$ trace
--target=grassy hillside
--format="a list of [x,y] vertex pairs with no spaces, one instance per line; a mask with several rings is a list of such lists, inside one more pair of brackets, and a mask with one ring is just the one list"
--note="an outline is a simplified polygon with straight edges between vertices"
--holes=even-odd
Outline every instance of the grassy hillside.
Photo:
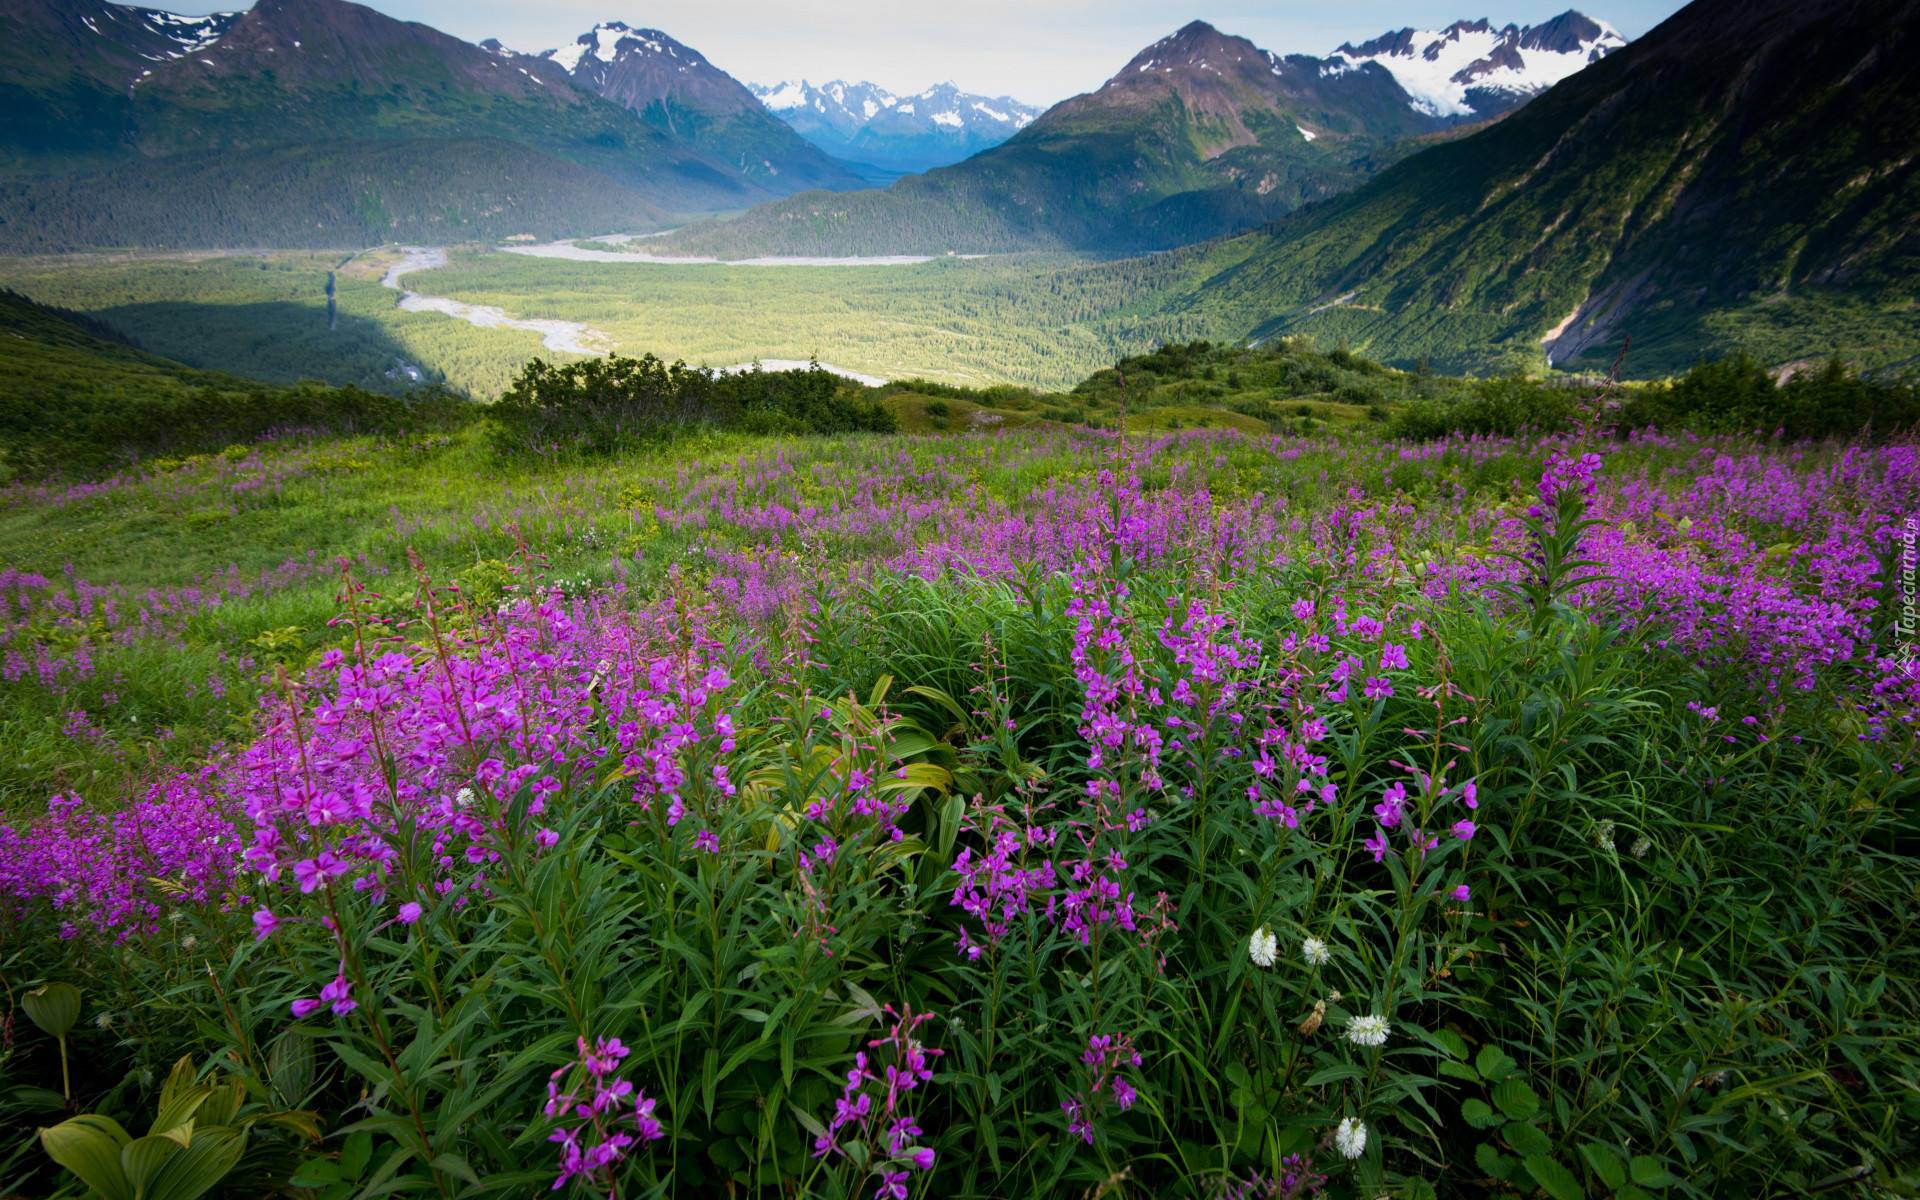
[[[196,370],[108,337],[100,324],[84,316],[45,308],[9,291],[0,291],[0,481],[60,474],[98,475],[158,456],[219,449],[278,430],[381,431],[457,422],[466,406],[430,389],[420,402],[352,387],[332,388],[310,383],[288,388],[216,371]],[[377,377],[372,381],[397,394],[411,390]]]
[[1307,332],[1407,364],[1423,355],[1449,367],[1528,366],[1602,367],[1632,334],[1629,370],[1646,375],[1683,370],[1698,358],[1743,349],[1770,363],[1833,351],[1870,366],[1920,352],[1920,153],[1920,76],[1902,66],[1902,46],[1920,36],[1920,5],[1848,5],[1835,1],[1813,5],[1691,6],[1629,48],[1576,76],[1490,129],[1408,159],[1363,188],[1301,212],[1241,241],[1245,259],[1168,301],[1168,311],[1201,314],[1257,334]]

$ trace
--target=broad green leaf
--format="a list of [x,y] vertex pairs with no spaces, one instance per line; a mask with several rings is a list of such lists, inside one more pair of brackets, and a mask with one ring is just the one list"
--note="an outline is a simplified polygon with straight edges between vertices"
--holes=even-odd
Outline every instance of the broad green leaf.
[[1437,1070],[1440,1075],[1457,1078],[1476,1083],[1481,1082],[1481,1076],[1470,1066],[1466,1064],[1449,1060],[1443,1060],[1438,1063]]
[[1552,1140],[1532,1124],[1521,1122],[1510,1122],[1502,1128],[1502,1135],[1515,1152],[1524,1158],[1552,1153],[1553,1145]]
[[324,1158],[313,1158],[302,1163],[288,1180],[293,1186],[309,1188],[318,1188],[353,1177],[343,1172],[340,1162]]
[[1528,1120],[1539,1112],[1540,1104],[1538,1096],[1524,1079],[1506,1079],[1497,1085],[1492,1092],[1493,1103],[1509,1118],[1518,1121]]
[[1678,1178],[1667,1171],[1659,1161],[1649,1156],[1641,1155],[1632,1157],[1630,1164],[1630,1173],[1634,1183],[1646,1188],[1661,1189],[1678,1182]]
[[154,1176],[145,1192],[144,1200],[195,1200],[218,1184],[235,1167],[245,1148],[246,1136],[243,1131],[227,1127],[211,1127],[197,1130],[191,1145],[170,1157]]
[[1481,1143],[1475,1150],[1475,1163],[1484,1174],[1495,1179],[1506,1179],[1513,1169],[1514,1160],[1502,1155],[1492,1143]]
[[1492,1128],[1502,1123],[1502,1118],[1491,1109],[1485,1102],[1478,1099],[1469,1099],[1462,1106],[1462,1117],[1474,1128],[1485,1129]]
[[1510,1075],[1517,1064],[1495,1045],[1483,1047],[1475,1059],[1475,1066],[1481,1075],[1490,1080],[1500,1080]]
[[1608,1188],[1617,1189],[1626,1182],[1626,1165],[1613,1149],[1600,1143],[1589,1142],[1581,1145],[1581,1152],[1588,1163]]
[[1530,1155],[1522,1160],[1527,1171],[1539,1185],[1556,1200],[1583,1200],[1584,1191],[1579,1182],[1569,1170],[1551,1158],[1544,1155]]
[[93,1114],[83,1114],[53,1127],[39,1130],[40,1142],[50,1157],[107,1200],[133,1200],[133,1192],[126,1180],[120,1157],[121,1149],[132,1140],[120,1126],[109,1118]]
[[371,1133],[364,1131],[358,1131],[348,1136],[345,1140],[339,1161],[340,1167],[346,1178],[357,1179],[364,1171],[371,1157],[373,1139]]
[[150,1135],[129,1142],[121,1151],[121,1169],[127,1182],[137,1195],[144,1194],[149,1182],[166,1161],[186,1148],[186,1143],[167,1135]]
[[81,992],[74,985],[63,982],[51,982],[27,992],[21,997],[20,1004],[35,1025],[52,1037],[64,1038],[77,1022],[82,1004]]

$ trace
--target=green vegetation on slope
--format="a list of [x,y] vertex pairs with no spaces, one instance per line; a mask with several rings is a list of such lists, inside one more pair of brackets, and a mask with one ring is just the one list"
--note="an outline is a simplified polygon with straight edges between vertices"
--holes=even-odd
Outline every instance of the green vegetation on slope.
[[[1162,257],[1089,268],[1065,256],[1027,255],[885,267],[744,267],[579,263],[501,253],[454,251],[446,268],[406,275],[408,289],[501,308],[512,317],[573,320],[606,334],[616,350],[724,368],[763,358],[821,362],[886,378],[920,376],[956,383],[1066,387],[1118,358],[1168,341],[1239,336],[1185,315],[1165,317],[1146,302],[1194,264]],[[329,332],[325,312],[325,273],[340,261],[301,253],[264,256],[0,259],[0,283],[45,302],[95,314],[158,353],[191,364],[284,383],[310,377],[344,385],[380,375],[399,357],[476,399],[499,396],[526,362],[544,352],[539,333],[503,328],[481,329],[437,313],[403,313],[378,277],[397,256],[384,252],[358,256],[338,274],[339,328]]]
[[459,423],[471,407],[434,388],[403,399],[350,387],[278,387],[218,372],[193,370],[138,349],[104,339],[13,293],[0,291],[0,480],[55,473],[96,474],[155,456],[217,449],[277,430],[398,432]]
[[1145,49],[1100,89],[1057,105],[1009,140],[961,163],[902,178],[885,191],[804,194],[759,206],[739,218],[693,226],[662,240],[670,251],[745,257],[761,254],[990,253],[1037,248],[1128,254],[1183,245],[1258,225],[1304,202],[1338,194],[1422,145],[1447,124],[1408,107],[1405,93],[1380,69],[1321,74],[1319,59],[1278,57],[1199,21]]
[[321,247],[354,248],[391,241],[445,242],[531,235],[545,240],[582,232],[654,228],[666,217],[634,192],[593,170],[502,138],[345,141],[181,156],[84,175],[0,182],[0,251],[36,254],[106,246]]
[[1768,364],[1835,351],[1866,367],[1906,358],[1920,350],[1920,208],[1913,199],[1920,182],[1920,75],[1902,67],[1905,44],[1920,36],[1920,12],[1914,6],[1774,3],[1736,8],[1696,3],[1630,47],[1577,75],[1486,131],[1406,159],[1370,184],[1240,239],[1241,261],[1166,298],[1165,309],[1257,333],[1311,332],[1324,342],[1342,338],[1382,359],[1407,364],[1424,355],[1452,369],[1543,366],[1548,351],[1556,365],[1602,369],[1630,333],[1635,343],[1627,368],[1640,375],[1675,374],[1706,356],[1742,349]]

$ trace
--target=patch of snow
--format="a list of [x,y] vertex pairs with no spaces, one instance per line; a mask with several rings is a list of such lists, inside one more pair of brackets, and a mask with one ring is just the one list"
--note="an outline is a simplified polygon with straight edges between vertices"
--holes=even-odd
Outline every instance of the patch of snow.
[[862,110],[866,118],[870,120],[880,111],[880,107],[873,98],[869,97],[863,103]]
[[[1626,39],[1605,22],[1595,21],[1601,33],[1566,53],[1519,46],[1527,31],[1511,25],[1498,29],[1457,24],[1444,31],[1412,31],[1405,51],[1360,55],[1347,46],[1331,55],[1321,75],[1342,73],[1370,60],[1387,69],[1411,98],[1411,107],[1434,116],[1468,116],[1476,112],[1466,97],[1469,88],[1483,88],[1529,96],[1545,90],[1626,43]],[[1517,58],[1521,66],[1494,66],[1496,52],[1504,58]]]
[[1296,124],[1296,128],[1308,142],[1312,142],[1317,138],[1318,134],[1307,129],[1303,126]]
[[915,111],[913,104],[901,104],[896,111],[902,114],[909,115],[913,115]]
[[784,81],[767,91],[761,98],[766,107],[775,111],[783,111],[804,106],[806,102],[807,85],[804,80],[798,83]]
[[976,102],[971,106],[974,110],[982,113],[995,121],[1006,123],[1013,119],[1009,114],[996,111],[983,102]]
[[963,121],[956,111],[932,114],[931,119],[937,124],[953,128],[961,128]]
[[581,60],[588,52],[588,46],[584,43],[576,43],[550,52],[545,56],[560,65],[570,74],[576,71]]
[[619,44],[627,34],[625,27],[601,24],[590,31],[594,39],[592,54],[602,61],[611,63],[616,57]]

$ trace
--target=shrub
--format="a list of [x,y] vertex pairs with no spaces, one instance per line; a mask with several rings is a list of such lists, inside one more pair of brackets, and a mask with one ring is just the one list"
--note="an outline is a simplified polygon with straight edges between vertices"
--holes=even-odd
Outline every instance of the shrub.
[[1920,423],[1920,385],[1904,380],[1874,380],[1850,371],[1836,355],[1816,370],[1797,372],[1783,384],[1776,383],[1772,374],[1743,353],[1711,362],[1701,362],[1679,379],[1641,389],[1621,409],[1616,419],[1624,428],[1688,428],[1703,432],[1755,432],[1764,436],[1779,431],[1796,440],[1867,434],[1885,438]]
[[697,425],[717,425],[762,434],[889,432],[897,429],[897,419],[885,404],[815,363],[804,369],[771,372],[759,369],[725,375],[648,355],[638,358],[611,356],[559,366],[533,359],[490,411],[495,452],[508,456],[547,453],[607,454],[629,446],[669,440]]

